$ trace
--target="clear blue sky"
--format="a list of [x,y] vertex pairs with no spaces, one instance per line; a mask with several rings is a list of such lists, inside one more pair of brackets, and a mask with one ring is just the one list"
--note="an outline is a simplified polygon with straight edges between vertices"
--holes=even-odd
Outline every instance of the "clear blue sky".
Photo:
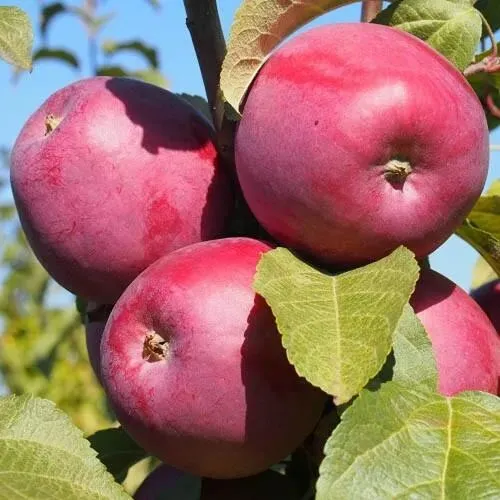
[[[185,24],[182,0],[162,0],[162,9],[158,12],[148,6],[145,0],[101,0],[101,14],[116,11],[115,16],[101,34],[100,40],[111,39],[119,41],[141,38],[146,42],[161,49],[161,70],[167,77],[173,91],[205,95],[195,56]],[[54,48],[69,47],[82,56],[83,68],[77,72],[61,63],[44,62],[37,65],[32,73],[23,75],[15,87],[11,83],[11,70],[6,64],[0,63],[0,83],[2,122],[0,129],[0,145],[11,147],[25,120],[49,95],[61,87],[89,74],[87,53],[86,34],[78,21],[69,16],[62,16],[55,20],[49,32],[48,45]],[[477,253],[456,237],[452,237],[447,243],[431,256],[431,265],[463,287],[468,288]],[[309,26],[335,22],[358,21],[360,8],[359,4],[353,4],[323,16]],[[224,32],[228,33],[235,11],[241,0],[219,0],[219,6]],[[39,1],[33,0],[8,1],[6,4],[18,6],[26,10],[36,25]],[[139,57],[131,55],[122,55],[112,59],[112,63],[120,63],[133,69],[141,69],[142,61]],[[495,179],[500,177],[500,153],[492,153],[490,171],[487,186]],[[490,142],[500,144],[500,131],[493,134]],[[40,34],[36,33],[35,49],[41,45]],[[81,1],[66,1],[67,4],[81,5]]]

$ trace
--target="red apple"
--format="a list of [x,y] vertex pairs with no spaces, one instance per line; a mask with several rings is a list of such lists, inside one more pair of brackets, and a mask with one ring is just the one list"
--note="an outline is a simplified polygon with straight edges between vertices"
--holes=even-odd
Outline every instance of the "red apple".
[[104,331],[112,306],[108,305],[102,305],[90,302],[87,305],[85,320],[86,343],[88,356],[91,366],[98,381],[101,382],[100,351],[100,345]]
[[134,500],[159,500],[165,497],[167,492],[170,490],[174,490],[178,481],[183,478],[185,474],[165,464],[162,464],[153,470],[144,480],[140,485],[134,495]]
[[355,23],[315,28],[287,42],[272,54],[256,78],[248,94],[236,139],[236,167],[244,195],[253,213],[268,232],[280,242],[328,264],[351,266],[377,260],[403,244],[422,258],[442,244],[466,216],[480,194],[486,178],[489,158],[487,124],[481,104],[462,74],[439,54],[417,38],[394,28],[366,23]]
[[[228,480],[203,479],[201,489],[201,500],[299,500],[299,496],[294,485],[290,479],[285,476],[270,470],[268,470],[257,475],[250,477]],[[169,498],[168,493],[174,493],[176,485],[183,478],[183,473],[163,463],[147,476],[134,495],[134,500],[159,500],[163,498]]]
[[500,342],[494,327],[481,309],[467,293],[447,278],[432,270],[422,270],[420,278],[410,302],[429,335],[432,344],[437,365],[439,382],[438,389],[443,395],[450,396],[464,391],[473,390],[497,394],[500,382]]
[[146,83],[126,78],[97,77],[80,81],[56,92],[32,115],[22,130],[13,149],[11,177],[13,192],[23,228],[38,259],[56,280],[73,293],[98,302],[113,303],[133,279],[150,264],[167,253],[187,245],[221,235],[230,205],[231,196],[228,181],[218,164],[210,126],[193,107],[170,92]]
[[494,280],[482,286],[471,292],[471,295],[487,315],[493,324],[499,334],[500,334],[500,280]]
[[301,444],[319,420],[325,401],[325,395],[298,376],[288,361],[271,311],[263,299],[254,293],[252,284],[258,260],[271,247],[264,243],[246,238],[231,238],[196,244],[177,251],[159,260],[139,276],[127,289],[115,306],[107,323],[101,344],[101,373],[105,389],[119,421],[134,440],[150,453],[174,467],[195,475],[217,478],[235,478],[259,473],[285,457]]

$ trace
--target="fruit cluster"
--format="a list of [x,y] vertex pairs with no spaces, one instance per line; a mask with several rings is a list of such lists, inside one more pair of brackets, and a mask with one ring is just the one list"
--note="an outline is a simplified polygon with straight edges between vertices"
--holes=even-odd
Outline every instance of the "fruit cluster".
[[[432,49],[414,37],[391,28],[366,24],[345,24],[310,30],[285,44],[272,55],[257,76],[246,100],[235,143],[236,176],[218,157],[212,126],[189,104],[168,91],[131,79],[98,77],[77,82],[55,93],[27,120],[12,153],[12,188],[22,225],[35,255],[58,283],[90,302],[87,335],[90,361],[122,426],[144,449],[180,471],[215,479],[242,478],[261,473],[293,452],[315,428],[328,397],[297,374],[288,360],[270,307],[251,288],[259,257],[277,245],[289,247],[311,262],[338,271],[378,260],[404,244],[421,260],[443,243],[467,215],[483,189],[488,167],[488,131],[482,106],[462,75]],[[466,293],[435,271],[423,269],[411,303],[430,336],[437,361],[440,392],[448,396],[465,390],[498,391],[500,368],[500,342],[493,323]],[[251,211],[269,236],[269,242],[231,235],[227,228],[234,215],[234,193],[241,190]],[[500,330],[498,288],[491,319]]]

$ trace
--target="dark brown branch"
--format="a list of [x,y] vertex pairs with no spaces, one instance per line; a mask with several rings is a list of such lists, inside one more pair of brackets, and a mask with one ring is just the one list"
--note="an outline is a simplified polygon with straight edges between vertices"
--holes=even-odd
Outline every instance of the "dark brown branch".
[[224,113],[223,104],[218,92],[220,74],[226,51],[226,46],[218,13],[216,0],[183,0],[187,16],[186,23],[190,33],[195,50],[202,75],[209,105],[216,130],[220,132]]
[[374,19],[383,8],[383,0],[364,0],[362,4],[362,9],[361,20],[364,22],[369,22]]

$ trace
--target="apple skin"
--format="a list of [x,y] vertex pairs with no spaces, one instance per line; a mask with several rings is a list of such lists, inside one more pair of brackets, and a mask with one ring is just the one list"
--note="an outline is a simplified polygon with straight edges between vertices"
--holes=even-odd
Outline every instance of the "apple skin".
[[183,477],[184,473],[165,464],[162,464],[155,468],[142,482],[133,496],[134,500],[157,500],[161,499],[164,492],[174,488],[177,481]]
[[[379,259],[401,245],[408,246],[420,260],[441,245],[468,214],[484,187],[489,161],[488,130],[482,106],[465,78],[439,54],[417,38],[394,28],[365,23],[317,27],[287,42],[272,54],[257,76],[249,92],[237,133],[235,146],[237,174],[248,205],[264,228],[278,241],[322,263],[339,268],[356,266]],[[407,177],[394,175],[388,178],[393,160],[406,160],[413,170]]]
[[[271,470],[267,470],[257,475],[240,479],[226,480],[202,479],[201,500],[299,500],[299,496],[291,480],[285,476]],[[183,473],[163,463],[147,476],[134,495],[134,500],[159,500],[165,497],[169,489],[173,489],[177,480],[182,478]]]
[[[211,127],[197,111],[184,101],[168,91],[146,83],[126,78],[96,77],[79,81],[60,90],[50,96],[25,124],[14,146],[11,163],[11,184],[22,227],[35,254],[53,278],[70,291],[87,299],[112,304],[138,274],[161,256],[190,244],[222,235],[231,206],[232,195],[228,179],[218,163]],[[46,121],[50,114],[61,122],[49,132]]]
[[426,329],[432,344],[438,371],[438,391],[444,395],[451,396],[461,392],[473,390],[497,394],[500,382],[500,342],[497,334],[489,319],[473,299],[463,290],[447,278],[432,270],[422,270],[420,277],[410,303]]
[[485,284],[473,291],[471,293],[472,298],[477,302],[489,318],[499,334],[500,332],[500,278],[499,280],[495,280]]
[[94,373],[98,381],[101,382],[100,357],[100,343],[106,325],[106,321],[86,321],[85,325],[86,343],[89,360]]
[[[288,361],[270,308],[251,288],[260,256],[272,247],[262,242],[246,238],[229,238],[196,244],[177,251],[159,260],[139,276],[127,289],[115,306],[107,323],[101,344],[101,374],[106,392],[119,421],[134,440],[152,455],[180,470],[196,475],[222,479],[248,476],[262,471],[285,457],[299,446],[313,429],[321,415],[327,396],[299,377]],[[147,337],[155,333],[165,340],[166,355],[155,359],[152,353],[162,349],[158,341],[152,344]]]
[[87,305],[84,324],[85,328],[86,344],[89,361],[97,380],[102,384],[100,358],[100,345],[106,324],[113,307],[112,305],[100,304],[89,302]]

